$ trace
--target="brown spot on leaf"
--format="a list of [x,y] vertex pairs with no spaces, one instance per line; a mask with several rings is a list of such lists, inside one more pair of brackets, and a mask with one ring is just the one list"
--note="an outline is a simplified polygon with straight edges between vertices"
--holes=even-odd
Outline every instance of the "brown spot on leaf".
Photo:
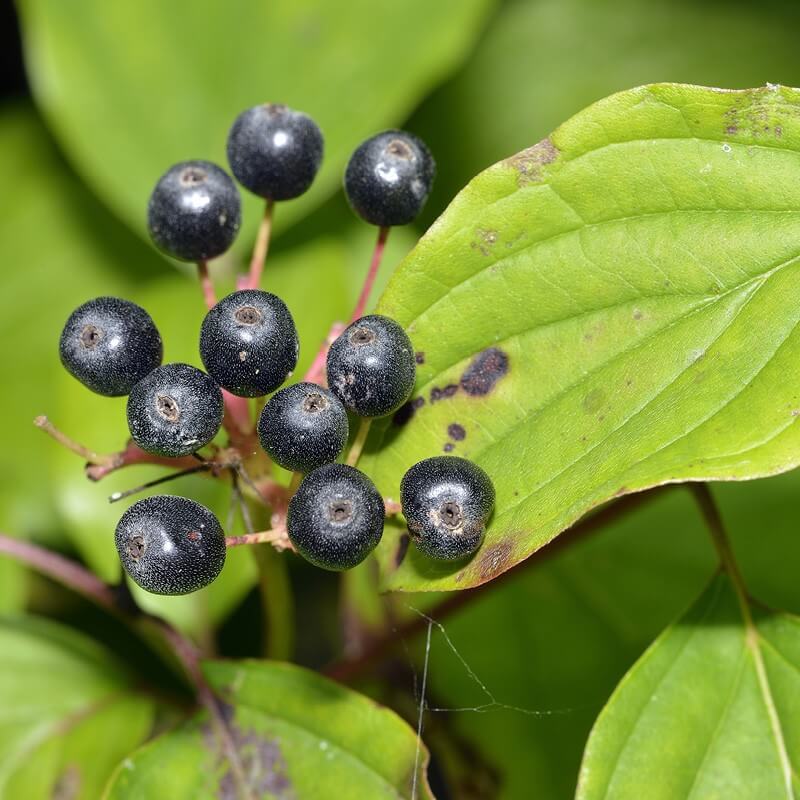
[[509,360],[507,354],[502,349],[491,347],[482,351],[474,358],[461,377],[460,386],[469,396],[482,396],[488,394],[494,387],[498,380],[508,372],[509,366]]
[[493,245],[497,242],[498,234],[496,230],[490,230],[478,228],[476,231],[476,239],[471,243],[471,247],[478,250],[483,256],[488,257],[491,253]]
[[508,541],[503,541],[485,550],[480,556],[478,563],[478,569],[480,577],[483,581],[488,581],[503,571],[511,556],[512,550],[512,544]]
[[58,778],[53,786],[51,796],[51,800],[75,800],[80,793],[81,785],[81,774],[76,764],[68,764]]
[[455,395],[458,390],[458,384],[450,384],[443,387],[433,387],[430,394],[430,402],[434,403],[440,400],[450,398]]
[[415,361],[417,365],[423,365],[426,360],[424,351],[417,351],[415,354]]
[[466,430],[461,424],[457,423],[451,423],[448,427],[447,431],[450,438],[456,441],[463,441],[466,437]]
[[451,453],[454,449],[455,445],[451,442],[446,442],[443,446],[443,452],[447,453]]
[[555,161],[559,155],[559,151],[550,138],[548,137],[531,147],[518,153],[506,160],[507,165],[517,170],[518,174],[517,181],[519,187],[542,182],[544,175],[544,168]]

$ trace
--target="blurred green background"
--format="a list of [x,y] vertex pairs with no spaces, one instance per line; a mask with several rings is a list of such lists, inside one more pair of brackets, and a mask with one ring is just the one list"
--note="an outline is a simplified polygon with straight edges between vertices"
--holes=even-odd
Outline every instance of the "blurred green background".
[[[418,228],[393,232],[381,282],[461,187],[482,168],[536,142],[577,110],[619,89],[661,80],[740,88],[772,83],[800,85],[797,2],[654,0],[408,0],[404,4],[310,0],[104,3],[99,0],[22,0],[0,11],[2,73],[0,117],[0,361],[3,391],[0,395],[0,529],[79,557],[109,581],[119,576],[111,532],[122,509],[106,504],[108,494],[154,474],[138,467],[99,485],[86,482],[78,459],[58,448],[30,424],[41,413],[98,451],[114,450],[125,441],[124,400],[94,397],[66,375],[58,362],[57,335],[73,307],[92,296],[117,293],[145,305],[164,334],[167,359],[199,364],[196,341],[203,308],[193,279],[153,250],[144,233],[144,211],[150,188],[168,165],[183,158],[209,158],[223,163],[226,130],[240,109],[264,101],[283,102],[314,115],[326,136],[325,166],[309,195],[278,207],[276,235],[266,271],[266,287],[282,295],[298,319],[305,365],[333,319],[347,316],[367,266],[374,232],[351,216],[338,186],[348,155],[364,137],[389,126],[403,126],[427,140],[439,165],[438,181]],[[600,534],[472,599],[444,621],[450,641],[494,698],[486,708],[487,695],[438,631],[432,637],[429,704],[466,710],[428,713],[425,735],[435,757],[433,781],[441,798],[570,798],[586,735],[614,685],[656,634],[695,598],[713,570],[713,553],[687,494],[678,487]],[[763,601],[799,613],[797,506],[800,478],[790,475],[716,490],[749,586]],[[367,571],[349,579],[342,594],[334,578],[289,560],[298,624],[295,659],[317,668],[350,647],[354,626],[366,636],[383,622],[383,603],[372,596]],[[213,588],[184,599],[148,598],[147,604],[226,656],[258,655],[260,622],[251,560],[238,552]],[[75,599],[0,559],[0,610],[34,609],[96,632],[97,620]],[[414,719],[414,676],[420,666],[420,641],[412,640],[362,676],[359,687]],[[227,283],[251,246],[259,204],[248,200],[236,250],[212,268]],[[174,489],[210,503],[224,520],[227,500],[205,481],[185,479]],[[394,615],[408,617],[419,600],[401,597],[392,602]]]

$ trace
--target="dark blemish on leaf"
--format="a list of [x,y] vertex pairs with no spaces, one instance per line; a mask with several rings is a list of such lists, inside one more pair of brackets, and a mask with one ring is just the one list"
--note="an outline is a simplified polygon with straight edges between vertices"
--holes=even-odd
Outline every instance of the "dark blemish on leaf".
[[444,387],[434,387],[431,391],[430,398],[430,402],[434,403],[440,400],[450,398],[455,395],[458,390],[458,384],[450,384]]
[[418,397],[408,401],[396,411],[392,418],[393,425],[401,427],[407,424],[418,410],[424,406],[425,402],[424,397]]
[[606,393],[602,388],[598,387],[588,393],[584,398],[582,402],[582,407],[585,413],[590,414],[600,410],[606,399]]
[[[241,763],[241,772],[245,776],[248,789],[257,797],[268,796],[280,800],[297,800],[289,777],[287,764],[283,756],[278,739],[265,737],[254,730],[244,730],[236,724],[234,713],[231,707],[223,703],[221,709],[234,747]],[[206,747],[216,754],[218,764],[224,768],[218,787],[217,796],[220,800],[239,800],[240,796],[234,772],[211,724],[207,722],[203,729],[203,739]]]
[[634,320],[641,320],[644,316],[642,311],[640,309],[636,308],[635,310],[634,308],[632,315]]
[[478,250],[483,256],[488,257],[491,253],[492,246],[497,242],[498,236],[497,231],[478,228],[476,232],[477,239],[471,242],[471,247]]
[[510,558],[512,550],[512,544],[506,540],[489,548],[479,556],[478,569],[480,577],[483,581],[488,581],[503,571]]
[[403,533],[398,540],[398,547],[394,559],[395,568],[399,568],[406,556],[410,542],[410,537],[407,533]]
[[75,764],[68,764],[58,778],[53,786],[51,796],[51,800],[75,800],[80,793],[81,785],[81,774],[78,768]]
[[614,497],[619,497],[624,495],[628,493],[628,488],[625,486],[621,486],[615,493]]
[[518,171],[517,183],[520,188],[528,185],[542,182],[544,175],[544,168],[555,161],[559,155],[559,151],[549,137],[544,139],[534,146],[522,151],[507,159],[504,163]]
[[446,442],[443,446],[443,452],[447,453],[451,453],[454,449],[455,445],[451,442]]
[[776,138],[781,138],[783,133],[783,129],[781,125],[776,125],[774,129],[774,134]]
[[448,434],[453,440],[458,441],[463,441],[466,437],[466,431],[464,427],[458,423],[452,423],[447,427]]
[[415,354],[415,360],[417,365],[423,365],[425,362],[425,351],[417,351]]
[[509,371],[509,360],[507,354],[499,348],[491,347],[479,353],[467,368],[460,379],[460,386],[469,396],[482,396],[488,394],[494,387],[498,380],[504,376]]
[[734,135],[738,133],[738,127],[735,123],[730,125],[725,128],[725,133],[729,135]]

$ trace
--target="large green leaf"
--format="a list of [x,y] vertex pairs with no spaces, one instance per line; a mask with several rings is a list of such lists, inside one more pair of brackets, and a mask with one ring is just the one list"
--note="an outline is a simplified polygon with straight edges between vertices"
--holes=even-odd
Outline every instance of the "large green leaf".
[[[276,797],[297,800],[361,800],[365,798],[410,798],[415,783],[417,798],[431,797],[425,774],[427,754],[424,748],[418,753],[416,735],[397,715],[365,698],[311,672],[285,663],[247,662],[210,662],[205,665],[207,677],[228,705],[229,734],[237,748],[243,772],[255,799]],[[200,800],[235,796],[235,781],[229,763],[220,755],[219,744],[207,718],[201,715],[194,721],[153,741],[124,761],[106,795],[111,800],[164,796],[174,800]]]
[[[492,0],[446,0],[434,4],[413,0],[402,5],[361,1],[344,3],[240,0],[233,5],[206,0],[110,4],[97,0],[79,0],[66,5],[58,0],[19,0],[28,66],[35,94],[79,170],[115,210],[139,230],[143,230],[145,202],[156,179],[170,163],[187,158],[209,158],[225,164],[224,148],[228,128],[240,110],[263,101],[284,102],[313,114],[327,139],[324,166],[311,191],[298,202],[279,207],[278,225],[304,213],[334,191],[351,150],[368,134],[402,121],[424,95],[459,63],[481,26]],[[246,206],[245,227],[251,230],[259,214],[253,199]],[[239,240],[249,244],[246,230]]]
[[581,800],[600,798],[670,800],[719,797],[734,800],[793,799],[800,788],[796,773],[800,762],[800,722],[798,702],[800,695],[800,619],[786,614],[758,611],[754,623],[744,617],[728,577],[718,576],[681,621],[668,628],[624,678],[595,725],[586,750],[577,796]]
[[[543,142],[481,173],[455,200],[394,275],[378,308],[406,325],[421,356],[416,395],[423,404],[406,425],[388,421],[374,430],[365,462],[386,494],[396,495],[400,476],[415,461],[448,448],[483,465],[495,481],[498,505],[483,548],[470,564],[433,564],[411,548],[404,560],[396,557],[397,540],[387,539],[381,551],[386,587],[405,590],[466,588],[485,582],[537,550],[593,506],[616,496],[664,482],[694,479],[745,479],[787,470],[798,462],[800,430],[795,424],[800,396],[792,367],[797,358],[800,273],[796,268],[800,229],[800,91],[776,87],[737,92],[676,85],[656,85],[620,93],[583,111]],[[452,442],[447,433],[456,422],[467,436]]]
[[63,797],[72,800],[96,800],[118,762],[148,735],[153,720],[154,704],[137,688],[135,680],[101,647],[73,631],[43,620],[28,619],[0,621],[0,797],[5,799],[46,800]]

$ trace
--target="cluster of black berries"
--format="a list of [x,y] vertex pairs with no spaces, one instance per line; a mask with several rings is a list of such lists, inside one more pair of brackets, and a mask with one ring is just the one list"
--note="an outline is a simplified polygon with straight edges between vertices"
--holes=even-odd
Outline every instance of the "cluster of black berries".
[[[411,342],[402,327],[389,318],[374,314],[356,319],[332,342],[326,360],[328,388],[307,381],[280,388],[296,367],[300,345],[292,314],[279,297],[256,288],[244,288],[229,294],[209,309],[200,330],[199,351],[206,372],[181,362],[162,365],[162,340],[148,312],[128,301],[109,297],[94,298],[74,311],[62,331],[59,354],[67,370],[90,389],[107,396],[128,395],[127,418],[132,441],[145,452],[162,458],[199,457],[198,451],[213,441],[223,423],[227,394],[245,398],[270,396],[257,423],[258,440],[274,463],[304,476],[288,504],[285,529],[294,548],[313,564],[338,571],[358,565],[378,544],[384,528],[385,502],[370,479],[351,465],[336,463],[349,439],[348,412],[366,419],[391,414],[408,400],[415,382],[415,358]],[[122,517],[116,529],[116,544],[124,569],[142,587],[154,593],[183,594],[206,586],[220,573],[226,557],[226,539],[216,516],[204,506],[185,498],[161,494],[136,502]],[[462,459],[445,456],[424,460],[407,471],[401,485],[401,504],[413,542],[433,558],[452,559],[472,554],[480,544],[494,501],[493,485],[481,468]],[[173,165],[158,181],[148,205],[148,228],[157,247],[181,260],[204,262],[228,250],[240,226],[240,199],[235,184],[223,169],[204,160]],[[270,202],[297,197],[309,188],[322,161],[323,137],[310,117],[281,105],[261,105],[241,113],[229,133],[227,151],[231,170],[243,186]],[[435,167],[427,147],[414,136],[394,129],[367,140],[353,153],[345,174],[345,191],[354,210],[368,222],[384,227],[408,223],[419,213],[431,188]]]

